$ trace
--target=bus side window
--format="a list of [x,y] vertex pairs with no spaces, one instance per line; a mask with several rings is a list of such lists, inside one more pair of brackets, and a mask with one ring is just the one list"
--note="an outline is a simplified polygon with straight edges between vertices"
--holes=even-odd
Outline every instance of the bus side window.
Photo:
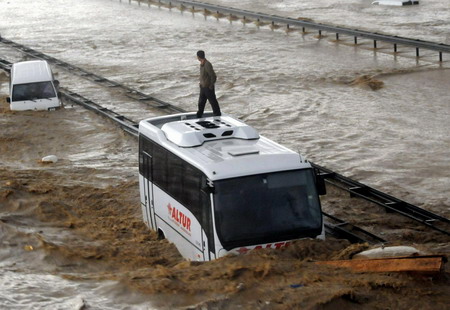
[[147,176],[145,174],[144,166],[143,153],[144,149],[143,148],[144,142],[144,138],[140,136],[139,139],[139,173],[145,177],[147,178]]
[[167,192],[168,186],[168,182],[167,171],[168,173],[167,164],[167,157],[168,151],[164,149],[160,146],[154,143],[153,154],[153,171],[154,183],[160,187],[163,190]]
[[186,163],[184,163],[183,168],[183,185],[181,201],[187,207],[201,223],[201,210],[200,197],[201,177],[201,173]]
[[154,181],[151,179],[152,175],[150,172],[152,167],[151,166],[151,162],[148,162],[148,160],[144,160],[144,152],[151,156],[153,155],[153,144],[155,144],[143,136],[139,136],[139,173],[142,175],[151,182]]
[[[166,150],[159,145],[143,137],[140,140],[139,171],[146,178],[150,177],[148,171],[150,171],[147,166],[152,164],[153,172],[153,182],[164,191],[191,211],[195,218],[199,221],[208,237],[208,243],[210,251],[214,249],[210,200],[209,194],[202,191],[202,184],[206,184],[206,177],[197,169],[174,154]],[[147,162],[144,157],[144,151],[152,156],[152,163]]]
[[144,163],[142,151],[142,147],[143,141],[144,140],[140,135],[139,137],[139,173],[143,175],[144,175]]
[[171,153],[167,153],[167,179],[168,193],[177,200],[180,201],[180,197],[182,196],[183,182],[182,160],[175,155]]

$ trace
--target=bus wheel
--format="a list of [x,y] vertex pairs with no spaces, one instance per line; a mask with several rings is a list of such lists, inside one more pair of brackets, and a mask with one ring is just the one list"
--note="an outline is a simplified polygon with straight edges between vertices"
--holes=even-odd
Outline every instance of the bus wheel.
[[158,229],[158,240],[166,239],[165,238],[165,236],[162,230],[160,229]]

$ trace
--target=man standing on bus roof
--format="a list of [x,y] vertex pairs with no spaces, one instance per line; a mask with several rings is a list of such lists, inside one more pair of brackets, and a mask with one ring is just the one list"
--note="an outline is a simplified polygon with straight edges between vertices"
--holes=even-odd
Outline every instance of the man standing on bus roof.
[[212,107],[214,116],[220,116],[221,114],[220,108],[216,97],[214,85],[216,81],[216,75],[213,69],[212,65],[205,57],[205,52],[200,49],[197,53],[197,57],[200,62],[200,93],[198,102],[198,106],[197,117],[201,118],[203,114],[206,102],[208,100]]

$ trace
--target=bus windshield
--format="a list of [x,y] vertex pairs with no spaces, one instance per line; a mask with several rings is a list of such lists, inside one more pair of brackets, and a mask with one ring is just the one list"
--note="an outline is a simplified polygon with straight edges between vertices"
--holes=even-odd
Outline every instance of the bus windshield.
[[322,232],[322,217],[319,199],[316,191],[312,169],[299,170],[262,174],[223,180],[214,182],[215,190],[214,198],[216,226],[219,238],[226,250],[241,246],[258,244],[309,237],[315,237]]
[[12,93],[12,101],[24,101],[31,100],[44,99],[56,97],[56,94],[53,86],[51,82],[47,81],[48,82],[41,82],[24,84],[20,84],[14,85]]

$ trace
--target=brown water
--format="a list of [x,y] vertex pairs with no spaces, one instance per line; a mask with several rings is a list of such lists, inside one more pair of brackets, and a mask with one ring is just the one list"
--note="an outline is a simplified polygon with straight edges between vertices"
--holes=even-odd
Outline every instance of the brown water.
[[[449,217],[449,136],[448,61],[438,65],[436,54],[424,51],[420,60],[414,59],[414,50],[402,50],[396,58],[389,54],[391,47],[376,52],[370,49],[370,42],[357,48],[350,45],[351,39],[338,45],[329,38],[271,29],[202,15],[112,1],[35,1],[31,4],[12,0],[0,3],[1,35],[176,104],[188,110],[194,110],[198,94],[196,49],[205,49],[219,76],[217,93],[223,110],[252,124],[263,134],[306,155],[312,160],[409,201]],[[145,309],[200,304],[210,307],[235,309],[239,305],[245,308],[399,308],[444,309],[449,302],[447,281],[401,275],[354,274],[313,264],[312,260],[348,258],[360,248],[335,240],[301,242],[284,251],[263,251],[200,265],[184,262],[172,245],[156,239],[142,224],[138,199],[136,143],[112,124],[78,107],[69,107],[53,113],[12,113],[2,102],[0,122],[0,211],[0,307],[9,309],[38,308],[81,309]],[[301,16],[329,23],[344,10],[350,16],[346,22],[355,27],[428,39],[445,42],[448,31],[448,8],[433,0],[402,12],[398,8],[383,12],[364,1],[351,1],[339,7],[332,1],[272,1],[268,2],[230,1],[231,5],[284,15]],[[449,240],[401,218],[385,215],[376,207],[349,198],[330,188],[330,194],[323,199],[324,209],[375,232],[395,244],[413,245],[432,253],[449,253]],[[61,84],[137,120],[162,113],[135,103],[56,69]],[[0,46],[0,55],[11,61],[26,59],[22,54]],[[43,166],[38,159],[53,153],[61,159],[55,164]],[[1,93],[7,95],[7,78],[2,76]],[[408,22],[411,26],[393,27]]]

